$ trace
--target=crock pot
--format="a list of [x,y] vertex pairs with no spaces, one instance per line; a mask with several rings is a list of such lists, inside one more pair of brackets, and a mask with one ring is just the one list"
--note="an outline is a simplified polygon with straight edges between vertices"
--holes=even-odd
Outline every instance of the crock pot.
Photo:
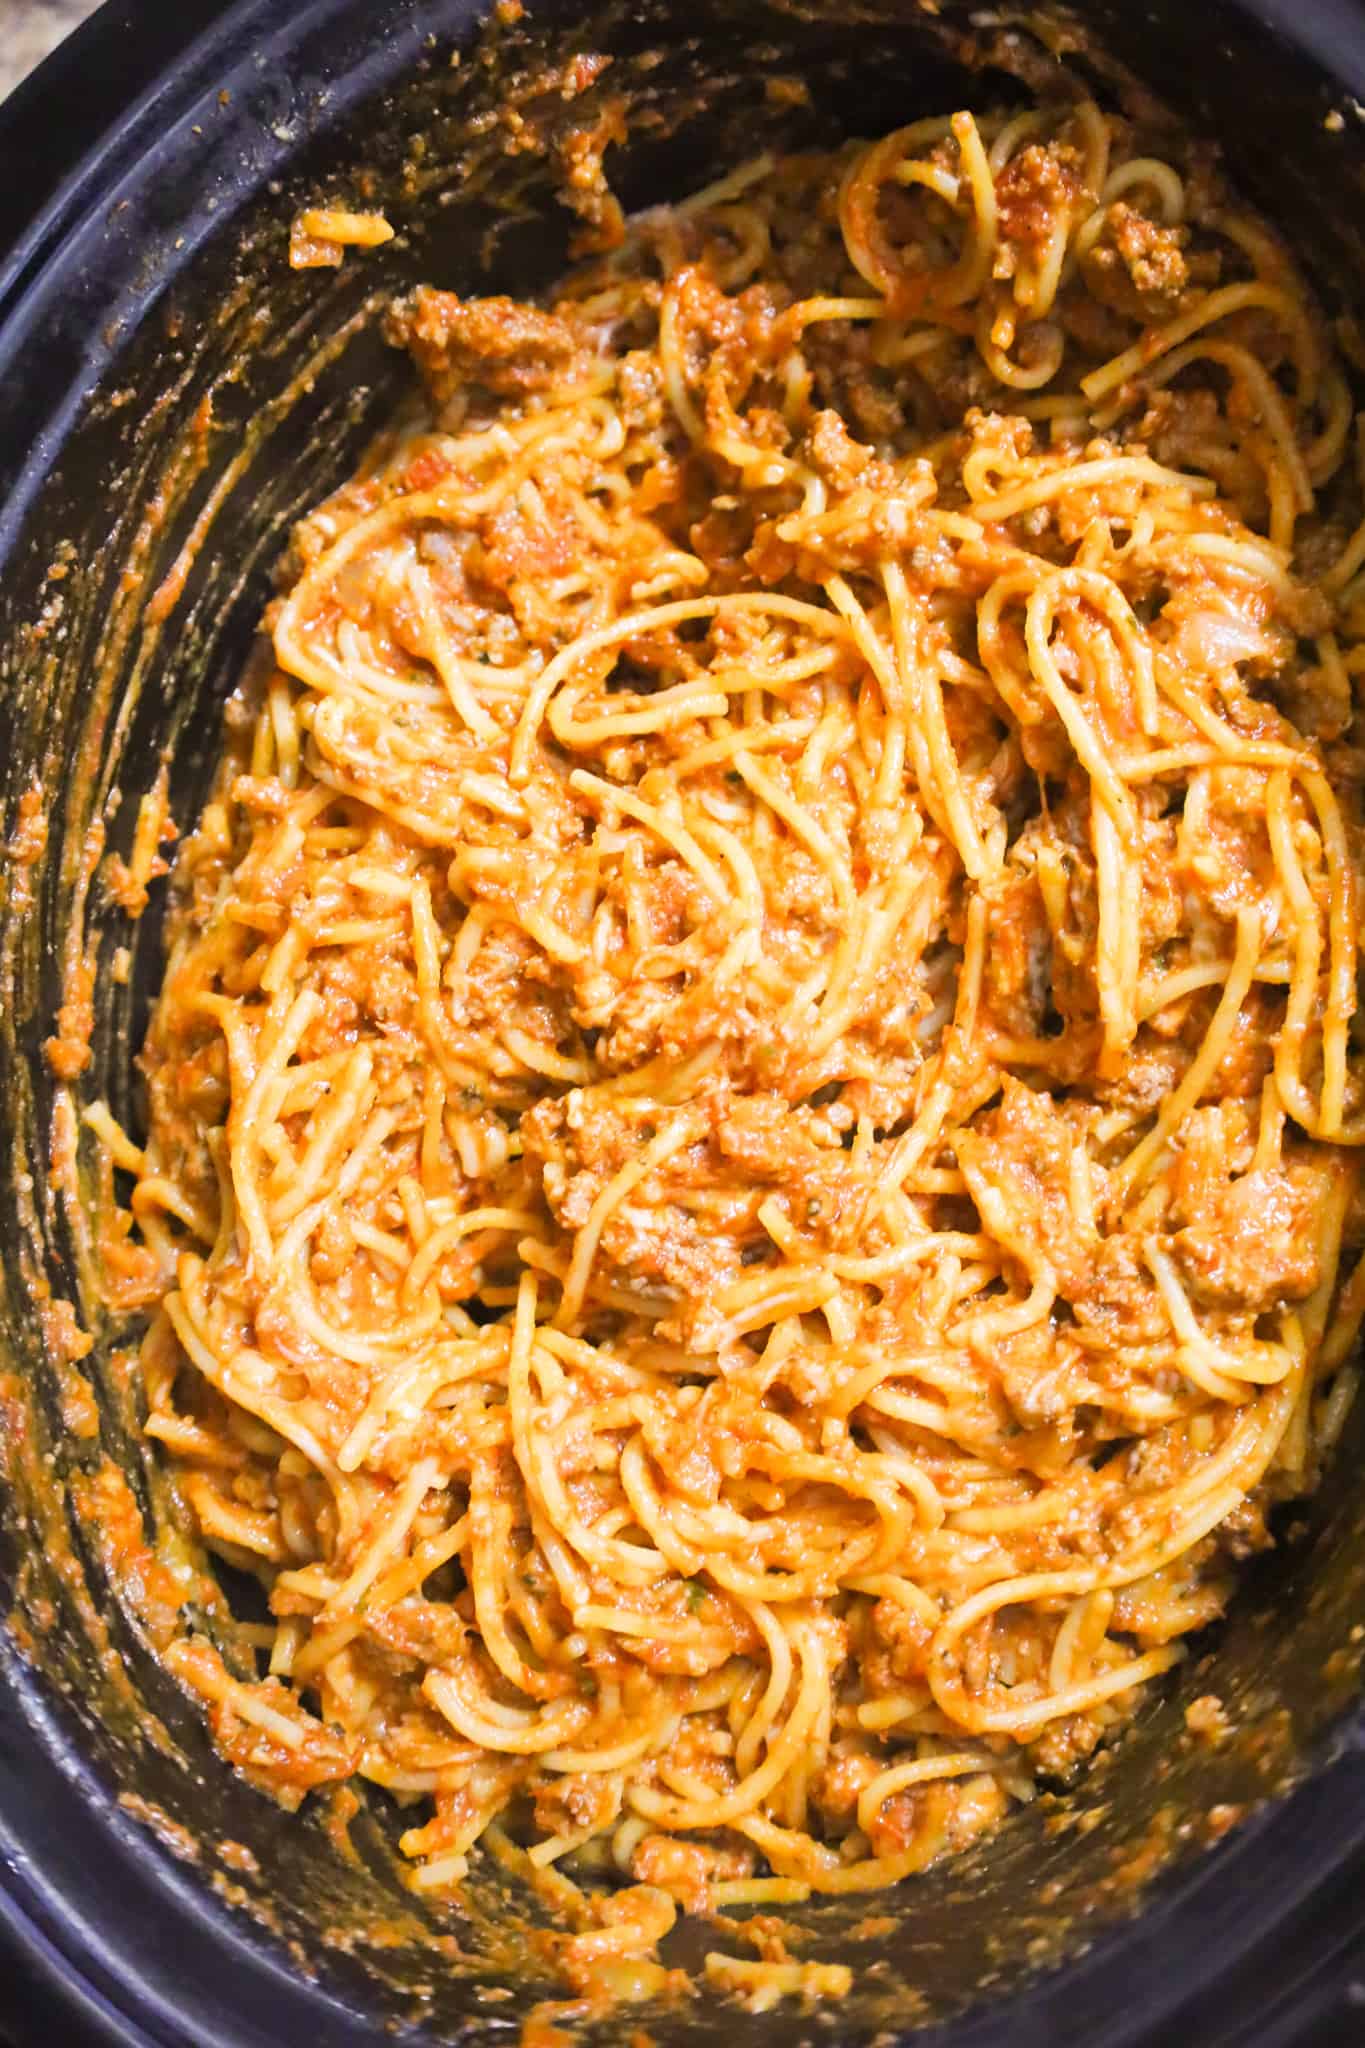
[[[362,1809],[347,1862],[316,1815],[287,1816],[228,1770],[119,1599],[112,1531],[100,1520],[100,1473],[120,1468],[147,1516],[157,1497],[138,1438],[128,1330],[97,1308],[83,1214],[48,1171],[71,1109],[42,1055],[71,961],[87,949],[96,969],[92,1065],[75,1086],[136,1120],[130,1066],[158,969],[158,902],[133,928],[90,880],[101,847],[127,852],[140,799],[166,763],[174,815],[195,814],[218,744],[220,707],[236,678],[291,520],[342,478],[408,374],[379,331],[382,295],[422,277],[462,289],[532,290],[561,267],[574,221],[554,199],[557,135],[615,97],[631,117],[608,171],[629,204],[696,186],[767,144],[884,130],[927,110],[1039,90],[1064,62],[1111,101],[1147,89],[1225,147],[1235,178],[1290,233],[1333,315],[1365,308],[1365,11],[1356,0],[1095,0],[1070,14],[908,0],[529,0],[482,24],[477,0],[241,0],[228,8],[113,0],[0,111],[0,793],[9,854],[0,904],[0,1411],[6,1485],[0,1547],[0,2016],[16,2040],[272,2048],[403,2039],[479,2044],[513,2033],[548,1983],[491,1874],[447,1911],[402,1889],[382,1799]],[[708,1997],[601,2021],[604,2042],[644,2026],[657,2043],[913,2040],[919,2048],[1365,2041],[1365,1491],[1359,1415],[1319,1496],[1293,1512],[1183,1676],[1070,1792],[1041,1799],[970,1855],[880,1900],[871,1930],[835,1900],[802,1908],[803,1956],[851,1959],[857,1988],[839,2008],[747,2015]],[[301,201],[335,194],[384,205],[397,238],[333,273],[290,272],[287,223]],[[99,1435],[72,1429],[56,1302],[71,1301],[94,1342]],[[1217,1749],[1189,1739],[1183,1706],[1208,1690],[1223,1698],[1238,1732]],[[24,842],[19,800],[34,786],[45,796],[47,843]],[[707,1937],[684,1924],[668,1959],[696,1964]],[[809,93],[767,91],[771,77],[800,79]]]

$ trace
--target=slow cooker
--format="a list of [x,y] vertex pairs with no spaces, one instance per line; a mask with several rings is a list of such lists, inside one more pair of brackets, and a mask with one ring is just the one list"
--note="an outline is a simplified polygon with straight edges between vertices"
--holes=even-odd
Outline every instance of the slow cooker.
[[[0,898],[0,1417],[5,1485],[0,1554],[0,2017],[15,2039],[196,2048],[509,2039],[549,1984],[497,1879],[482,1875],[450,1910],[418,1902],[398,1880],[382,1800],[364,1809],[346,1861],[316,1815],[288,1816],[231,1773],[118,1600],[116,1541],[98,1513],[100,1474],[119,1467],[148,1517],[157,1494],[138,1432],[128,1330],[96,1307],[84,1213],[49,1173],[70,1112],[42,1056],[70,961],[88,947],[97,967],[92,1067],[80,1086],[135,1122],[131,1061],[159,969],[158,904],[131,930],[90,883],[100,853],[129,850],[139,801],[165,765],[175,815],[195,814],[213,764],[221,721],[292,520],[342,479],[409,374],[380,332],[384,297],[421,278],[462,289],[532,291],[564,264],[573,219],[554,200],[556,136],[611,96],[629,117],[609,170],[627,204],[688,190],[758,150],[892,128],[929,109],[1041,92],[1063,64],[1112,104],[1148,92],[1224,147],[1234,178],[1291,235],[1331,316],[1365,312],[1365,8],[1356,0],[1092,0],[1071,10],[912,0],[507,0],[486,20],[476,0],[238,0],[229,7],[112,0],[0,110],[0,782],[7,859]],[[1040,1799],[969,1855],[854,1913],[836,1900],[802,1907],[806,1956],[852,1960],[857,1988],[839,2008],[747,2015],[708,1997],[602,2020],[603,2042],[644,2029],[656,2043],[871,2041],[946,2048],[1365,2041],[1365,1493],[1359,1413],[1318,1497],[1295,1509],[1182,1675],[1072,1790]],[[300,204],[338,192],[383,206],[398,233],[382,250],[326,273],[289,270],[288,223]],[[75,1302],[93,1338],[99,1431],[70,1428],[58,1302]],[[1215,1749],[1189,1739],[1182,1709],[1210,1689],[1226,1701],[1238,1732]],[[47,797],[47,842],[21,847],[21,797],[36,784]],[[682,1926],[667,1959],[698,1963],[704,1933]]]

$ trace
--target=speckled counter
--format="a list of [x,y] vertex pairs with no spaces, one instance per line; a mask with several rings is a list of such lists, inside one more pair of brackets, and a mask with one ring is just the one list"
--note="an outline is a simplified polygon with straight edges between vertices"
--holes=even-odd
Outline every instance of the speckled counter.
[[93,11],[97,0],[0,0],[0,98],[4,97],[61,39],[72,31]]

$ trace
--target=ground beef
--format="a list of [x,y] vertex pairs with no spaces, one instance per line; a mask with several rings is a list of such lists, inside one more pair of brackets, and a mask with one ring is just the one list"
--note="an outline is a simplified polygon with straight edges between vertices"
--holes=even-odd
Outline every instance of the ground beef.
[[496,395],[516,397],[546,389],[564,376],[579,346],[579,338],[567,320],[506,296],[463,300],[455,293],[421,287],[394,308],[388,323],[389,339],[410,350],[437,404],[444,404],[461,386],[474,384]]

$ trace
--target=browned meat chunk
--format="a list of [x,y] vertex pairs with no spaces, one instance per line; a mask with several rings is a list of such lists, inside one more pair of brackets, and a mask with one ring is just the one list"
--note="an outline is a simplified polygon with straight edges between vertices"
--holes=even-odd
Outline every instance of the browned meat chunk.
[[1102,236],[1087,257],[1084,267],[1087,285],[1096,299],[1129,318],[1164,318],[1191,280],[1183,248],[1186,231],[1159,224],[1120,200],[1110,206]]
[[1322,1191],[1321,1180],[1292,1170],[1251,1172],[1207,1194],[1198,1219],[1175,1235],[1173,1246],[1193,1293],[1204,1302],[1254,1313],[1307,1297],[1318,1283],[1319,1269],[1315,1222]]
[[421,286],[389,317],[389,339],[408,348],[438,404],[444,404],[461,385],[475,384],[497,395],[515,397],[545,389],[563,377],[579,346],[578,338],[565,319],[505,296],[463,300],[456,294]]

